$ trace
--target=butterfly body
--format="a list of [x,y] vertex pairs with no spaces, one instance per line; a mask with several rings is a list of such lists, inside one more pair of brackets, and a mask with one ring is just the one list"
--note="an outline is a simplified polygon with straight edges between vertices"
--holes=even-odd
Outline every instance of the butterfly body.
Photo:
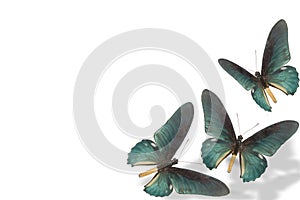
[[157,169],[158,167],[158,172],[160,172],[164,170],[166,168],[172,167],[173,165],[178,164],[178,159],[174,158],[170,161],[166,161],[166,162],[159,165],[158,165]]
[[219,180],[204,174],[194,171],[186,169],[174,167],[172,166],[178,163],[178,159],[173,157],[185,138],[190,127],[193,117],[193,106],[191,103],[187,103],[182,105],[162,127],[155,132],[154,137],[155,142],[151,140],[145,139],[137,143],[131,150],[128,155],[127,163],[133,166],[140,165],[155,165],[157,166],[145,172],[139,174],[139,177],[143,177],[153,173],[156,173],[152,179],[144,186],[144,191],[151,195],[161,197],[170,195],[174,189],[178,194],[197,194],[213,196],[221,196],[229,193],[229,189],[224,183]]
[[260,73],[261,72],[256,71],[258,72],[255,72],[255,74],[256,80],[254,80],[258,83],[260,83],[262,88],[264,89],[268,87],[269,87],[269,85],[265,79]]
[[237,140],[235,141],[233,150],[232,154],[235,155],[236,155],[241,151],[242,145],[242,141],[243,137],[240,135],[239,135]]
[[267,167],[267,161],[264,156],[273,156],[283,143],[284,144],[297,130],[299,125],[297,121],[288,120],[282,121],[271,125],[259,131],[250,137],[244,140],[241,135],[236,137],[231,121],[223,105],[217,96],[213,93],[205,89],[202,94],[202,103],[205,121],[205,132],[209,135],[214,137],[208,139],[203,142],[201,150],[202,154],[201,154],[204,164],[210,169],[217,168],[218,166],[227,156],[232,155],[227,171],[231,172],[234,161],[237,155],[239,155],[240,167],[241,172],[240,176],[243,180],[245,182],[253,181],[261,176],[265,171]]
[[278,102],[268,86],[275,87],[283,92],[287,95],[293,95],[296,91],[299,85],[299,79],[297,70],[294,67],[286,65],[290,59],[290,55],[288,41],[288,31],[286,22],[284,20],[280,20],[274,25],[269,34],[264,51],[261,72],[256,71],[254,76],[246,70],[235,63],[226,59],[219,59],[218,61],[222,68],[228,73],[243,86],[246,90],[250,90],[254,101],[262,108],[267,111],[271,111],[271,106],[268,99],[266,93],[270,96],[274,103]]

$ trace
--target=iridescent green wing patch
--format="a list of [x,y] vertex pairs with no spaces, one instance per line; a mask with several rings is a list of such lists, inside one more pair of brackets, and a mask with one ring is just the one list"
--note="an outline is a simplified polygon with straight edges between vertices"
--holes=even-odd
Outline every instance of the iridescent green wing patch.
[[299,80],[298,73],[294,67],[288,66],[284,66],[279,69],[271,74],[268,74],[266,78],[267,78],[267,82],[272,86],[280,90],[286,94],[289,95],[289,94],[293,95],[297,90],[297,89],[299,86]]
[[266,94],[263,87],[260,85],[258,85],[254,87],[251,91],[252,97],[257,104],[262,108],[267,111],[271,112],[272,107],[271,106]]
[[217,168],[220,163],[232,152],[232,150],[229,143],[225,142],[221,140],[217,140],[214,138],[210,138],[206,140],[205,140],[202,145],[201,152],[202,152],[201,156],[203,160],[203,162],[210,170],[214,168]]
[[152,165],[157,164],[157,162],[159,159],[158,147],[156,145],[153,141],[149,140],[142,140],[142,141],[138,143],[133,147],[128,155],[127,164],[131,164],[132,166],[139,165]]
[[153,196],[160,197],[166,196],[170,195],[173,190],[173,187],[170,180],[169,175],[168,173],[157,173],[151,180],[148,184],[144,186],[144,191]]
[[247,150],[241,152],[240,155],[240,161],[241,173],[240,177],[244,180],[242,181],[245,182],[253,181],[257,178],[258,178],[264,173],[267,166],[267,162],[264,156],[256,152],[249,150],[251,149],[245,149]]

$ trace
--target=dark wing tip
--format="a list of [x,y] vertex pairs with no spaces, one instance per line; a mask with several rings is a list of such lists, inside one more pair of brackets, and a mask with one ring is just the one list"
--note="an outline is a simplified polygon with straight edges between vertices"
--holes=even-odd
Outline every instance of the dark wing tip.
[[288,26],[287,25],[287,24],[285,20],[284,19],[280,19],[275,25],[275,26],[280,24]]
[[226,68],[226,63],[230,62],[232,62],[226,59],[222,58],[220,59],[218,59],[218,64],[219,62],[220,66],[224,68],[225,66]]
[[216,186],[217,187],[213,189],[216,189],[212,192],[214,193],[210,193],[209,196],[221,196],[228,195],[230,192],[230,190],[226,184],[219,180],[215,178],[211,177],[213,179],[214,179]]
[[204,99],[208,97],[215,96],[215,94],[211,91],[207,89],[205,89],[202,91],[202,95],[201,98]]
[[291,128],[289,129],[294,129],[291,131],[296,132],[298,130],[299,124],[297,121],[291,120],[285,120],[287,121],[282,121],[282,123],[288,123],[288,126]]
[[190,102],[188,102],[184,104],[181,106],[181,109],[185,109],[189,110],[193,112],[194,111],[194,107],[192,103]]
[[181,109],[181,114],[187,116],[189,123],[188,121],[189,127],[190,125],[192,122],[192,121],[194,114],[194,107],[192,103],[190,102],[186,102],[188,103],[183,104],[180,109]]
[[206,89],[205,88],[202,92],[202,97],[204,95],[208,95],[210,92],[210,90]]
[[221,64],[221,62],[227,61],[227,59],[221,58],[219,59],[218,60],[219,64]]

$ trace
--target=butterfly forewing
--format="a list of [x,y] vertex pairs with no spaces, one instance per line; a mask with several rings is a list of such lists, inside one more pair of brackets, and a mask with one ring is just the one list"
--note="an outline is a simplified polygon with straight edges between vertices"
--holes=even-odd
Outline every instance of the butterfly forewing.
[[284,20],[280,20],[274,25],[269,34],[266,44],[263,56],[262,69],[262,75],[265,76],[269,74],[271,74],[279,69],[289,62],[290,58],[290,55],[288,41],[288,31],[286,22]]
[[193,106],[191,103],[187,103],[183,105],[182,105],[172,116],[162,127],[155,132],[154,137],[156,143],[161,153],[160,160],[171,160],[185,138],[191,125],[193,119],[194,111]]
[[259,131],[250,137],[246,139],[243,143],[243,147],[247,149],[249,148],[258,153],[263,154],[267,156],[271,156],[279,149],[281,145],[287,141],[297,130],[299,125],[297,121],[285,120],[287,121],[282,121],[269,126]]
[[166,169],[170,177],[171,182],[173,186],[177,193],[184,194],[196,194],[214,196],[221,196],[225,195],[229,193],[229,189],[228,188],[224,183],[219,180],[207,175],[197,172],[190,170],[173,167]]
[[186,103],[180,107],[162,127],[155,132],[154,136],[155,142],[151,140],[143,140],[135,145],[131,150],[128,156],[127,163],[133,165],[142,165],[159,164],[162,162],[171,160],[175,153],[182,143],[190,127],[193,117],[194,112],[192,103]]
[[236,139],[235,133],[229,116],[219,98],[212,92],[208,90],[204,90],[202,93],[202,104],[204,113],[205,125],[205,132],[209,135],[215,137],[206,140],[203,144],[201,150],[202,154],[201,155],[204,163],[209,169],[216,168],[222,160],[226,158],[233,150],[233,144],[235,143]]
[[219,59],[218,61],[222,68],[228,73],[243,86],[246,90],[250,90],[256,86],[256,78],[246,70],[241,67],[233,62],[226,59]]
[[228,142],[232,142],[236,140],[236,138],[232,124],[230,118],[223,105],[217,96],[213,93],[208,90],[204,90],[201,97],[204,114],[205,126],[205,132],[209,135],[214,137]]

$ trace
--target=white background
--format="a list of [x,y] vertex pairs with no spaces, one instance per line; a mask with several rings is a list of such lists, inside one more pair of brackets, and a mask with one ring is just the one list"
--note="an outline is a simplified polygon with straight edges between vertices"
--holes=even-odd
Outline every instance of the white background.
[[[289,63],[300,71],[299,8],[294,1],[248,1],[247,3],[238,1],[171,1],[110,1],[100,3],[96,1],[86,1],[82,3],[75,1],[52,1],[46,4],[39,1],[12,1],[0,4],[0,95],[0,199],[102,199],[106,198],[123,199],[154,199],[143,191],[143,186],[149,178],[140,179],[135,175],[117,172],[100,164],[85,150],[78,136],[73,118],[72,107],[74,85],[81,66],[89,54],[104,41],[120,33],[140,28],[160,28],[172,30],[185,35],[199,44],[208,54],[219,70],[217,59],[223,57],[233,61],[248,69],[255,70],[254,50],[258,51],[258,68],[260,69],[261,58],[268,33],[273,25],[281,18],[285,19],[289,28],[289,42],[292,59]],[[202,166],[192,165],[184,166],[207,173],[224,181],[231,189],[231,194],[223,198],[230,199],[284,199],[293,198],[300,186],[300,148],[298,144],[300,138],[299,130],[279,151],[274,157],[268,159],[269,166],[265,174],[255,182],[244,184],[239,179],[239,166],[235,165],[231,174],[226,173],[227,161],[223,162],[217,170],[209,171]],[[281,120],[292,119],[299,121],[299,91],[292,98],[272,89],[278,100],[271,113],[265,112],[257,107],[249,94],[221,69],[220,74],[224,83],[226,95],[226,105],[237,133],[238,131],[235,113],[239,113],[242,133],[259,121],[259,126],[245,135],[247,137],[264,127]],[[200,145],[202,141],[193,143],[186,156],[200,161]],[[168,116],[180,105],[173,102],[165,108]],[[183,199],[183,197],[173,193],[168,199]],[[138,141],[123,146],[129,150]],[[199,133],[205,138],[203,128],[199,126]],[[188,195],[188,199],[197,199],[200,197]],[[134,112],[130,115],[138,119],[142,112],[136,117]],[[147,124],[144,120],[136,123]],[[168,93],[165,98],[172,98]],[[198,114],[203,115],[200,109]],[[198,95],[200,99],[201,89]]]

